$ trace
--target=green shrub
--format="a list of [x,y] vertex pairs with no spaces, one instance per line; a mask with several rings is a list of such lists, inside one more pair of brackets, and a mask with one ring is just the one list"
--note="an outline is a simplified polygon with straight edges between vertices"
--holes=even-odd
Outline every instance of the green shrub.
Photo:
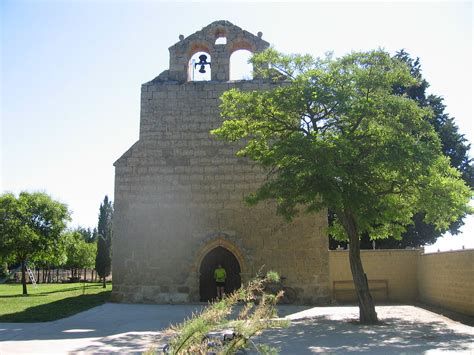
[[236,291],[219,301],[212,302],[200,313],[193,315],[182,323],[166,329],[165,334],[171,338],[165,351],[170,354],[206,354],[210,352],[217,354],[233,354],[239,350],[250,347],[262,354],[275,354],[279,350],[265,345],[256,345],[251,339],[266,329],[284,327],[290,322],[276,319],[276,303],[282,296],[282,292],[276,295],[269,295],[264,292],[264,286],[267,282],[278,280],[278,273],[270,272],[264,277],[259,277],[249,282],[247,286]]

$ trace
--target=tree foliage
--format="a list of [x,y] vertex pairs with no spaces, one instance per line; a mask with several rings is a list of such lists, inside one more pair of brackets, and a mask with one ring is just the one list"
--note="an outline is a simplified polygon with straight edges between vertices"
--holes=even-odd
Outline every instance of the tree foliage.
[[[395,58],[400,60],[408,65],[411,73],[418,80],[418,85],[406,87],[400,86],[394,88],[394,91],[399,94],[405,94],[410,98],[414,100],[422,107],[428,107],[432,110],[433,115],[427,118],[439,136],[441,141],[441,148],[444,155],[449,157],[451,166],[455,168],[461,172],[461,177],[469,187],[474,188],[474,167],[472,159],[469,156],[470,145],[464,135],[460,133],[453,117],[444,111],[446,107],[441,96],[426,93],[430,85],[423,77],[421,73],[421,66],[419,58],[413,59],[406,51],[402,50],[396,53]],[[453,228],[450,232],[456,232]]]
[[[397,52],[394,58],[400,60],[408,65],[412,76],[418,81],[415,85],[407,86],[396,85],[393,89],[396,94],[405,95],[417,102],[419,106],[431,108],[433,114],[425,118],[431,124],[440,137],[442,153],[449,158],[450,165],[461,172],[461,177],[469,187],[474,188],[474,166],[469,156],[470,146],[463,134],[461,134],[453,118],[446,113],[442,97],[427,93],[430,84],[423,78],[419,58],[413,59],[405,50]],[[465,215],[461,215],[446,228],[437,230],[435,226],[424,221],[424,214],[420,212],[415,214],[412,219],[412,223],[402,235],[401,238],[389,238],[377,241],[376,248],[395,248],[418,247],[428,244],[432,244],[447,231],[456,235],[462,225]],[[372,242],[366,233],[361,240],[361,248],[366,249],[372,248]],[[332,250],[339,244],[346,245],[330,237],[330,246]],[[328,220],[334,220],[331,212]]]
[[21,192],[18,197],[10,193],[6,193],[0,196],[0,255],[8,258],[8,260],[22,264],[22,272],[23,294],[27,294],[25,272],[25,264],[27,260],[46,261],[61,255],[62,233],[70,219],[70,215],[66,205],[54,200],[46,194],[37,192],[33,193]]
[[212,133],[231,141],[244,140],[245,144],[238,154],[254,160],[268,172],[268,179],[248,200],[251,204],[266,199],[275,199],[278,213],[291,218],[300,211],[315,212],[329,207],[336,215],[330,232],[340,240],[349,240],[351,245],[350,262],[359,301],[361,322],[376,323],[377,318],[360,259],[360,235],[367,234],[373,239],[400,237],[411,223],[414,214],[423,213],[425,221],[440,229],[445,229],[460,216],[470,211],[467,205],[472,193],[460,178],[460,173],[449,165],[449,159],[442,154],[440,141],[433,127],[426,120],[434,114],[429,107],[422,107],[406,95],[393,92],[394,87],[412,87],[419,83],[405,63],[380,50],[363,53],[353,53],[337,59],[328,56],[322,59],[298,55],[283,55],[271,49],[252,58],[262,77],[280,82],[275,88],[264,91],[243,92],[233,89],[222,95],[221,114],[226,121]]
[[89,268],[95,268],[95,259],[97,252],[97,243],[89,243],[85,240],[83,235],[80,230],[73,230],[65,233],[64,238],[65,247],[67,259],[65,266],[72,269]]
[[100,206],[97,234],[97,253],[95,263],[95,267],[98,274],[103,280],[103,286],[105,289],[105,278],[111,273],[111,247],[113,231],[112,227],[113,215],[113,205],[106,195],[103,202]]
[[86,228],[82,226],[78,226],[76,229],[76,231],[82,235],[84,241],[88,243],[96,243],[97,239],[97,228],[92,228],[94,229],[88,228]]

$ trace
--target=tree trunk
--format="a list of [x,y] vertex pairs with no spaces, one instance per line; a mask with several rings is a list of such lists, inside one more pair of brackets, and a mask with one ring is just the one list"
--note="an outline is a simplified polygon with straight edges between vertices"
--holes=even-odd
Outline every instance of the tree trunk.
[[349,251],[349,260],[354,283],[358,299],[359,307],[359,319],[361,323],[368,324],[374,324],[378,323],[378,319],[373,300],[369,290],[367,277],[364,271],[360,255],[360,241],[358,233],[356,221],[353,215],[350,211],[344,211],[341,220],[344,227],[349,237],[350,246]]
[[103,288],[106,288],[106,278],[104,275],[103,280]]
[[27,293],[26,278],[26,268],[25,261],[22,261],[21,264],[22,282],[23,293],[22,291],[23,296],[29,294]]

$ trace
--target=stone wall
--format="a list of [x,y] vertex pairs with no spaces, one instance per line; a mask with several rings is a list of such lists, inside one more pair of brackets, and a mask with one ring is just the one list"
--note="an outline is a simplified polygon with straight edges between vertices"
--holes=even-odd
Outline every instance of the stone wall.
[[[417,266],[420,250],[362,250],[361,255],[363,266],[369,280],[388,280],[388,297],[386,298],[382,291],[374,292],[373,295],[376,301],[400,302],[412,303],[416,301],[417,297]],[[336,250],[334,251],[329,251],[330,273],[330,278],[331,289],[333,286],[333,281],[341,281],[352,280],[351,270],[350,272],[348,250]],[[349,301],[355,301],[355,294],[348,299],[344,298]]]
[[474,316],[474,249],[449,252],[444,252],[420,255],[418,263],[418,279],[419,295],[420,301],[469,315]]
[[[361,256],[364,267],[369,280],[388,280],[388,298],[384,297],[383,292],[377,291],[372,294],[377,302],[385,302],[408,303],[421,302],[442,307],[451,310],[470,315],[474,315],[474,249],[449,252],[424,254],[419,250],[361,250]],[[331,291],[334,291],[334,281],[348,281],[352,280],[347,250],[329,251],[329,276]],[[336,301],[356,302],[355,293],[341,294],[336,294]]]

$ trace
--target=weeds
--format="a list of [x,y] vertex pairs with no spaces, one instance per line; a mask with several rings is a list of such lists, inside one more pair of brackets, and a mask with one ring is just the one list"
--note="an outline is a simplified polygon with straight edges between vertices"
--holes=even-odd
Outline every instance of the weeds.
[[[170,336],[170,341],[162,351],[167,354],[234,354],[244,349],[251,348],[261,354],[278,354],[278,349],[263,345],[258,345],[253,342],[252,338],[266,329],[284,327],[289,326],[288,321],[277,320],[275,304],[283,296],[282,291],[276,295],[269,295],[264,292],[265,283],[278,280],[278,273],[270,272],[264,277],[258,277],[249,282],[247,286],[236,291],[219,301],[212,302],[201,312],[193,315],[182,323],[172,326],[165,331],[165,335]],[[153,353],[152,349],[147,353]]]

